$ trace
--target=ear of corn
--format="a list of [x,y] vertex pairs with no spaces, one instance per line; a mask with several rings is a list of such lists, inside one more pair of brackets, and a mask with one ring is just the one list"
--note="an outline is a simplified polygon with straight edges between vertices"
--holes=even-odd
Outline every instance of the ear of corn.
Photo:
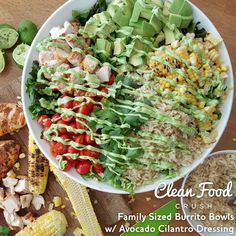
[[64,214],[58,211],[53,210],[41,216],[35,221],[30,224],[22,230],[15,235],[17,236],[62,236],[65,234],[68,224]]
[[32,193],[37,194],[43,194],[45,191],[47,183],[49,168],[49,164],[48,160],[44,157],[35,143],[31,135],[29,135],[29,140],[28,147],[29,151],[28,158],[28,173],[29,189]]
[[85,186],[81,185],[70,179],[59,170],[53,166],[51,166],[51,169],[57,178],[59,182],[66,192],[69,198],[76,215],[77,219],[78,219],[83,231],[83,234],[87,236],[102,236],[103,234],[100,226],[97,219],[86,188]]

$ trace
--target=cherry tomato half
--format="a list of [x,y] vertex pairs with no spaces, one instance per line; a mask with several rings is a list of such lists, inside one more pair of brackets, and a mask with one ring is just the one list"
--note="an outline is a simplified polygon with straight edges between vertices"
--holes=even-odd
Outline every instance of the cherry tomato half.
[[86,144],[85,135],[86,134],[79,134],[75,140],[76,143],[81,144]]
[[99,159],[100,154],[98,152],[90,150],[84,149],[86,150],[81,150],[80,153],[81,156],[87,156],[97,159]]
[[49,128],[53,123],[50,118],[47,118],[43,120],[43,126],[47,128]]
[[[63,135],[63,134],[67,133],[67,132],[66,128],[60,128],[58,129],[59,135]],[[62,120],[60,120],[56,122],[58,123],[56,124],[62,124],[66,125],[68,123]]]
[[74,153],[75,154],[81,152],[79,150],[74,148],[75,147],[69,146],[68,149],[68,153]]
[[59,113],[55,113],[52,117],[52,119],[56,119],[60,118],[60,114]]
[[67,161],[67,165],[66,163],[65,167],[63,171],[68,172],[73,166],[73,162],[71,161]]
[[87,160],[84,160],[77,162],[76,167],[76,171],[80,174],[87,174],[90,170],[91,166],[91,162]]
[[94,104],[90,102],[90,103],[85,104],[78,108],[77,112],[85,115],[89,115],[92,111],[94,106]]
[[106,84],[111,85],[114,83],[115,79],[116,78],[114,74],[112,74],[109,79],[108,83]]
[[74,117],[72,116],[63,116],[62,119],[64,121],[67,123],[69,123],[73,121],[74,119]]
[[50,118],[46,115],[42,115],[37,119],[39,120],[37,120],[40,125],[44,125],[44,121],[45,119],[49,119]]
[[103,173],[105,169],[104,169],[103,165],[99,164],[94,164],[93,166],[93,170],[97,173]]
[[73,100],[69,101],[59,106],[62,108],[65,108],[70,109],[68,108],[73,108]]
[[57,154],[58,155],[62,155],[67,153],[68,151],[68,146],[67,146],[63,144],[58,142],[55,146],[55,147],[57,151],[56,150]]
[[85,140],[87,144],[92,145],[96,144],[94,139],[92,139],[92,137],[90,135],[86,134],[85,136]]

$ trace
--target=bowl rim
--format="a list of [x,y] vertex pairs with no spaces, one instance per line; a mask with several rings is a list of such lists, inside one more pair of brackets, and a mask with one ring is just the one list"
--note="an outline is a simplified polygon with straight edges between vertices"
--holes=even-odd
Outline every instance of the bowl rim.
[[[208,156],[207,156],[202,164],[204,164],[204,163],[208,158],[220,155],[235,154],[236,154],[236,150],[220,150],[222,151],[217,151],[212,153]],[[212,234],[197,232],[196,227],[194,225],[192,220],[190,220],[187,216],[187,221],[189,224],[199,235],[204,236],[209,236]],[[184,206],[185,202],[185,198],[184,197],[180,197],[181,208],[185,216],[189,215],[188,208],[187,210]],[[181,185],[181,189],[185,189],[185,187],[189,177],[193,171],[197,169],[200,165],[199,164],[196,168],[185,176]],[[204,224],[201,220],[197,221],[204,225]],[[221,235],[221,232],[219,232],[219,235]],[[236,231],[235,233],[232,235],[236,235]],[[218,235],[218,233],[213,233],[216,234]]]
[[[228,122],[232,109],[234,93],[233,72],[232,64],[230,58],[226,45],[225,45],[224,40],[222,43],[225,48],[224,52],[229,62],[229,67],[231,72],[230,77],[232,84],[230,89],[229,99],[227,105],[229,108],[224,120],[221,121],[222,132],[218,134],[216,141],[208,147],[206,154],[201,157],[195,160],[200,160],[194,166],[190,167],[183,173],[174,178],[165,180],[159,179],[148,184],[141,186],[135,190],[135,193],[139,193],[146,192],[154,190],[157,183],[162,182],[169,183],[178,181],[193,170],[206,159],[209,154],[215,147],[219,141],[223,134]],[[47,155],[43,147],[39,142],[39,139],[33,131],[32,124],[33,121],[26,106],[26,97],[27,96],[25,89],[25,83],[27,79],[28,75],[27,70],[27,65],[31,55],[35,48],[34,46],[38,39],[38,37],[44,30],[45,26],[64,8],[65,8],[77,0],[70,0],[62,5],[51,14],[41,27],[33,41],[28,54],[26,58],[25,64],[22,75],[21,93],[23,108],[24,113],[29,131],[35,141],[37,145],[48,160],[53,165],[58,169],[58,165],[54,162],[52,157]],[[72,175],[71,172],[63,172],[66,176],[81,184],[96,190],[112,193],[121,194],[130,194],[123,190],[116,188],[112,186],[107,183],[97,181],[90,184],[87,180],[82,180]],[[193,3],[189,2],[193,8],[193,12],[196,11],[203,15],[208,23],[218,34],[222,38],[219,32],[210,19]],[[106,188],[99,186],[101,185],[107,186]]]

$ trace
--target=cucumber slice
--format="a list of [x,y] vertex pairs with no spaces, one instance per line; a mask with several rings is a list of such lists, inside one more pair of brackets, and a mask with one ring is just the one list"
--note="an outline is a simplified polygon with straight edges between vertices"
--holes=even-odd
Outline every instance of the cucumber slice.
[[26,44],[21,44],[17,46],[14,50],[12,55],[15,62],[18,66],[22,69],[24,65],[26,57],[28,53],[30,46]]
[[2,51],[0,49],[0,73],[4,70],[5,66],[5,59]]
[[0,49],[6,49],[10,48],[14,46],[18,39],[19,35],[16,30],[15,30],[11,28],[0,28]]

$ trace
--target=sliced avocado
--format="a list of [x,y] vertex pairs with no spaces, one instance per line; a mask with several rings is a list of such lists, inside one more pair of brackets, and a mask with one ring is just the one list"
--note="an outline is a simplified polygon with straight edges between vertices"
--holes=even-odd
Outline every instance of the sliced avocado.
[[168,1],[165,1],[164,3],[163,10],[163,14],[164,16],[168,16],[169,14],[169,9],[171,5],[172,4]]
[[122,26],[124,27],[120,27],[116,32],[116,36],[119,38],[126,38],[131,36],[133,32],[134,28],[129,26]]
[[165,43],[166,45],[170,44],[175,41],[175,36],[174,32],[167,27],[166,27],[162,30],[164,31],[165,39]]
[[110,4],[109,3],[107,10],[107,11],[111,16],[112,18],[119,9],[119,6],[118,5]]
[[134,66],[136,67],[141,65],[145,63],[145,59],[144,55],[140,53],[135,53],[137,54],[132,55],[129,60],[129,63]]
[[111,22],[107,22],[109,23],[103,23],[97,30],[97,36],[101,38],[107,38],[110,34],[116,30],[116,26]]
[[180,28],[187,28],[191,22],[192,22],[193,18],[192,16],[182,16],[182,20]]
[[133,34],[136,35],[140,35],[146,37],[153,37],[156,33],[154,27],[145,20],[143,19],[139,19],[139,21],[135,23],[132,23],[132,25],[134,28]]
[[111,56],[112,48],[112,43],[109,41],[105,39],[97,39],[96,41],[95,48],[95,52],[100,55],[98,56],[103,60],[105,60]]
[[149,23],[152,25],[155,30],[155,33],[159,33],[163,27],[163,23],[160,21],[156,15],[157,14],[152,14],[152,16]]
[[185,1],[186,0],[173,0],[173,1],[169,8],[169,12],[175,14],[179,14],[180,10],[182,7]]
[[[163,0],[151,0],[151,4],[152,3],[161,8],[163,8],[164,4]],[[165,2],[167,2],[166,0]]]
[[123,51],[124,53],[125,48],[125,44],[124,39],[120,38],[116,38],[114,42],[114,50],[113,54],[116,55],[120,55]]
[[101,23],[108,22],[111,20],[111,15],[106,11],[104,11],[96,15],[100,16],[99,17],[99,19]]
[[134,6],[133,12],[131,17],[130,22],[138,22],[138,21],[141,17],[147,19],[149,21],[152,15],[152,10],[154,7],[154,5],[150,2],[151,3],[146,3],[145,0],[137,0]]
[[183,35],[183,34],[177,27],[174,31],[176,41],[177,40],[178,40],[182,39]]
[[169,18],[169,22],[170,24],[174,24],[175,26],[179,28],[181,26],[182,20],[182,16],[176,14],[170,13]]
[[112,18],[113,21],[120,26],[125,26],[129,25],[129,23],[131,16],[132,13],[131,12],[129,9],[125,9],[124,11],[117,11],[115,15]]
[[179,9],[179,14],[183,16],[191,16],[193,12],[191,5],[185,0],[180,10]]
[[126,63],[124,64],[122,64],[122,65],[118,67],[119,74],[122,74],[126,72],[130,72],[133,71],[133,68],[130,64]]
[[157,36],[154,43],[154,47],[158,47],[160,43],[164,41],[165,39],[165,34],[161,31]]

